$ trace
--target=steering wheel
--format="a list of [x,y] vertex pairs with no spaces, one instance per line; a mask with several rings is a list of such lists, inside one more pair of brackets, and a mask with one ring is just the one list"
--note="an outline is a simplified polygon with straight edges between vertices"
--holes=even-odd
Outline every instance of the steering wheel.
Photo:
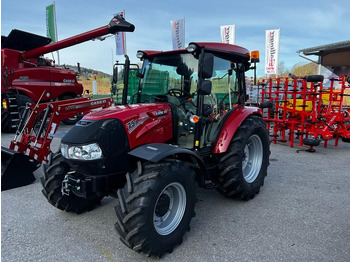
[[230,88],[231,92],[224,95],[224,96],[219,103],[219,107],[218,105],[219,110],[224,110],[226,109],[224,105],[224,102],[226,98],[227,98],[229,94],[233,95],[235,94],[239,94],[239,91],[234,91],[231,89]]
[[178,98],[182,96],[182,95],[193,96],[190,93],[180,89],[174,88],[170,89],[169,89],[167,93],[168,94],[170,95]]

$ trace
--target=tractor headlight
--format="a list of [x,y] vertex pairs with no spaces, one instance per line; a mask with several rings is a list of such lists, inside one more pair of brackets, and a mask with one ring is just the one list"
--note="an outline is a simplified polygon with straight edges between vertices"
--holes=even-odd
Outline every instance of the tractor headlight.
[[100,159],[103,157],[102,150],[98,144],[96,143],[92,143],[92,144],[76,146],[74,145],[61,144],[61,150],[62,156],[68,159],[83,160],[93,160]]

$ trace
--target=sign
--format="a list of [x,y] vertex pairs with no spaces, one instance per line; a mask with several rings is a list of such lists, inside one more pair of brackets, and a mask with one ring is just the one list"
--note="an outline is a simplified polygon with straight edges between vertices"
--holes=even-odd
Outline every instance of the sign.
[[226,25],[220,26],[221,36],[221,42],[224,43],[231,44],[235,44],[235,24],[231,25]]
[[171,26],[172,38],[173,50],[182,49],[186,48],[185,47],[185,19],[177,19],[179,20],[174,20],[170,21]]
[[266,38],[265,59],[265,73],[268,74],[274,74],[278,75],[278,63],[279,47],[280,33],[280,29],[277,29],[273,30],[266,30]]

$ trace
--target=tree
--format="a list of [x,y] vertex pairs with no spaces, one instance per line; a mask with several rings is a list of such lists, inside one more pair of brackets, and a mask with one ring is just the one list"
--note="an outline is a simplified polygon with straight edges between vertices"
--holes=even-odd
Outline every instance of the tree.
[[311,63],[299,63],[294,65],[292,69],[292,73],[297,76],[313,75],[318,73],[318,65],[315,63],[309,62]]

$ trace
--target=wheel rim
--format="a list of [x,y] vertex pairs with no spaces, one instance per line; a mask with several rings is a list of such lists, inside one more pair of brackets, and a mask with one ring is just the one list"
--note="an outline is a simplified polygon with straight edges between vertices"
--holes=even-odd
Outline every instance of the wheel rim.
[[258,135],[254,135],[249,138],[247,143],[244,149],[244,155],[242,163],[242,168],[244,179],[249,183],[251,183],[255,181],[255,180],[258,176],[261,168],[263,157],[263,148],[261,140],[259,136]]
[[157,232],[161,235],[168,235],[174,231],[180,223],[182,219],[185,212],[186,206],[186,193],[184,187],[179,183],[175,182],[168,185],[161,193],[158,197],[154,210],[153,216],[154,226]]

